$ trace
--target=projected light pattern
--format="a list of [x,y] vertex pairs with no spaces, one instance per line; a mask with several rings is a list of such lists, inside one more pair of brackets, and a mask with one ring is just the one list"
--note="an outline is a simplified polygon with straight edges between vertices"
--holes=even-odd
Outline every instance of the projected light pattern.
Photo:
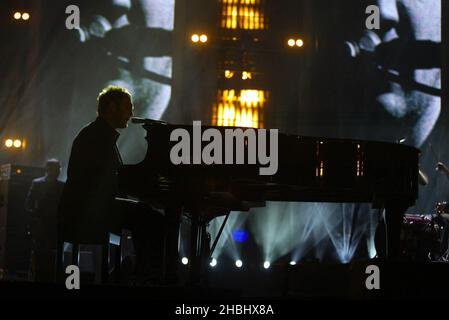
[[339,262],[345,263],[350,262],[359,246],[365,241],[371,257],[375,255],[374,244],[374,235],[377,222],[377,213],[364,204],[299,203],[289,203],[269,202],[265,208],[256,209],[249,217],[248,223],[255,240],[259,246],[266,261],[274,261],[287,254],[292,253],[291,260],[296,262],[307,256],[313,255],[313,258],[320,260],[324,257],[325,252],[335,251]]
[[[150,0],[128,1],[115,0],[109,5],[105,3],[96,5],[99,12],[93,17],[86,13],[82,20],[86,21],[86,28],[90,29],[91,24],[96,22],[99,15],[108,21],[112,28],[106,31],[101,43],[92,41],[91,46],[100,52],[108,51],[110,55],[98,64],[91,73],[87,74],[84,81],[92,82],[91,86],[102,87],[109,85],[116,85],[124,87],[132,94],[135,114],[144,118],[161,119],[166,111],[170,102],[172,94],[172,69],[173,63],[171,47],[172,32],[174,28],[174,17],[175,0]],[[138,162],[144,157],[147,147],[141,128],[136,126],[130,126],[121,135],[118,144],[124,162]],[[84,59],[88,61],[87,54],[92,54],[83,48]],[[97,85],[93,80],[99,78],[105,81]],[[105,76],[97,77],[97,72]],[[84,124],[76,124],[78,128]]]
[[[253,209],[248,213],[233,212],[230,216],[215,250],[213,254],[214,259],[218,259],[222,255],[228,256],[234,261],[248,259],[251,253],[242,250],[241,241],[246,238],[247,231],[241,227],[245,225],[251,233],[247,236],[252,238],[260,251],[262,262],[248,260],[247,265],[259,265],[263,263],[266,270],[281,258],[286,257],[290,259],[284,263],[293,266],[302,261],[329,261],[329,257],[333,257],[330,261],[337,261],[341,263],[347,263],[354,259],[357,249],[361,247],[366,248],[369,258],[374,258],[376,254],[374,243],[374,237],[379,217],[379,212],[370,208],[368,204],[301,203],[267,202],[266,207]],[[214,241],[224,217],[219,217],[211,221],[208,231]]]
[[236,126],[258,128],[263,128],[263,107],[267,104],[268,92],[263,90],[250,89],[244,90],[226,89],[218,91],[218,105],[214,105],[213,109],[212,124],[219,126]]
[[225,29],[261,30],[267,29],[267,23],[263,8],[263,0],[221,0],[222,5],[221,16],[221,27]]

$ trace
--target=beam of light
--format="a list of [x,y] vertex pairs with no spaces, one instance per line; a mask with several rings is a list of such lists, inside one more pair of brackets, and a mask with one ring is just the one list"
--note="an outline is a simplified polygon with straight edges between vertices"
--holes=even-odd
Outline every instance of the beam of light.
[[239,260],[236,260],[235,264],[237,268],[241,268],[243,265],[243,264],[242,260],[238,259]]
[[297,264],[295,260],[294,262],[293,260],[289,262],[289,265],[293,266]]
[[377,255],[377,253],[375,245],[375,237],[380,217],[382,216],[382,212],[378,211],[379,212],[371,212],[370,215],[370,221],[367,223],[369,224],[368,229],[368,233],[366,239],[366,244],[368,251],[369,258],[374,259]]
[[[320,217],[328,235],[338,255],[340,262],[347,263],[351,261],[355,253],[362,238],[367,235],[367,230],[371,230],[371,217],[374,213],[367,204],[342,203],[342,204],[327,205],[329,210],[324,211],[322,206],[318,212],[318,217]],[[370,233],[368,233],[368,237],[370,237]]]
[[217,264],[217,260],[214,258],[213,257],[210,263],[210,266],[213,267],[215,267]]
[[303,203],[301,204],[297,204],[295,208],[299,214],[301,218],[302,222],[298,227],[298,238],[299,244],[295,249],[292,254],[292,261],[299,261],[313,249],[319,246],[320,242],[328,236],[322,226],[321,220],[317,218],[316,211],[319,210],[321,204],[317,203]]
[[264,259],[268,261],[273,261],[290,252],[300,244],[302,238],[301,236],[304,232],[304,226],[309,227],[308,223],[304,220],[303,215],[298,212],[299,203],[267,202],[266,207],[262,208],[254,209],[254,213],[250,215],[248,224],[256,242],[261,249]]
[[[236,230],[240,230],[245,223],[248,217],[248,213],[243,212],[231,212],[218,242],[215,248],[213,255],[216,258],[220,257],[224,252],[235,260],[237,260],[241,255],[240,249],[238,248],[238,244],[233,240],[232,233]],[[221,216],[214,219],[209,223],[208,230],[210,234],[211,238],[211,245],[216,238],[216,237],[225,218],[225,216]]]
[[[248,224],[255,240],[261,249],[265,260],[273,261],[291,252],[291,260],[296,262],[312,252],[315,258],[321,260],[332,250],[337,254],[340,262],[345,263],[352,259],[361,241],[367,236],[371,249],[373,245],[376,222],[372,217],[372,212],[367,205],[320,203],[294,203],[268,202],[266,207],[257,209],[249,217]],[[373,256],[372,248],[368,255]],[[373,231],[367,233],[368,229]]]
[[266,269],[270,268],[270,264],[271,265],[269,261],[265,261],[263,265],[264,269]]
[[185,257],[190,256],[190,249],[191,233],[190,222],[186,216],[182,215],[180,224],[179,228],[178,243],[178,252],[180,257]]

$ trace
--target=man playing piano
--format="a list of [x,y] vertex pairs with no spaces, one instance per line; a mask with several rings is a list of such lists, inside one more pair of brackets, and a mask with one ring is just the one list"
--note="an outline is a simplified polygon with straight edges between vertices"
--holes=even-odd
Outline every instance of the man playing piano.
[[[84,243],[104,243],[111,230],[120,233],[122,226],[132,230],[136,260],[135,275],[148,277],[150,272],[156,277],[153,273],[159,272],[162,254],[162,240],[160,221],[154,221],[149,215],[135,207],[131,208],[127,206],[126,212],[122,212],[124,206],[114,200],[118,194],[117,171],[122,162],[116,142],[120,134],[115,130],[127,128],[128,122],[133,114],[133,107],[131,95],[126,89],[116,86],[108,86],[98,96],[98,117],[79,132],[73,143],[67,173],[67,180],[61,200],[62,230],[63,238],[68,241],[82,239]],[[161,244],[155,247],[155,242]]]

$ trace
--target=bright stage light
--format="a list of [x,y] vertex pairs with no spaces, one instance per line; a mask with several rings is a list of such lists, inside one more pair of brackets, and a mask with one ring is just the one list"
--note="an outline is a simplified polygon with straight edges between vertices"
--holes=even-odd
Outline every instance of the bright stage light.
[[20,148],[22,145],[22,141],[18,139],[16,139],[15,141],[14,139],[13,146],[16,148]]
[[195,43],[197,43],[200,39],[200,38],[197,34],[193,34],[191,37],[191,41]]
[[213,267],[215,267],[217,264],[217,260],[214,258],[213,257],[210,263],[210,266]]
[[25,13],[22,14],[22,18],[23,20],[27,20],[31,17],[30,16],[29,14],[25,12]]
[[271,265],[269,261],[265,261],[263,267],[264,265],[265,270],[266,269],[270,268],[270,264]]
[[295,46],[295,40],[293,39],[289,39],[287,43],[288,45],[288,46],[292,47]]
[[200,42],[204,43],[207,42],[208,38],[207,35],[202,34],[199,38]]
[[236,260],[235,264],[237,268],[241,268],[243,266],[243,262],[240,260]]
[[243,230],[237,230],[232,233],[233,240],[238,243],[243,243],[247,242],[249,238],[249,234],[247,231]]
[[18,20],[21,19],[22,16],[20,12],[15,12],[13,16],[14,18],[14,19]]
[[184,257],[183,257],[181,261],[183,263],[181,264],[187,265],[189,261],[188,258]]
[[296,46],[301,47],[305,44],[304,43],[302,39],[297,39],[296,42]]
[[7,148],[11,148],[13,145],[13,141],[12,139],[8,139],[5,141],[5,145]]
[[243,71],[242,74],[242,80],[252,79],[252,75],[251,72]]
[[225,77],[228,79],[232,78],[234,74],[235,73],[229,70],[225,70]]
[[290,261],[289,265],[290,264],[292,266],[296,265],[296,261]]

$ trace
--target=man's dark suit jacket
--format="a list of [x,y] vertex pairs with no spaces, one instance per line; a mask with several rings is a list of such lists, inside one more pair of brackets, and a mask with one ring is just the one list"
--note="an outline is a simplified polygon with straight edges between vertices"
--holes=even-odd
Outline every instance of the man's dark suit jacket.
[[80,240],[94,243],[105,241],[108,232],[118,224],[117,217],[114,211],[113,202],[118,190],[117,181],[117,170],[122,163],[116,142],[120,134],[99,116],[95,121],[89,124],[79,132],[73,143],[67,173],[67,180],[61,200],[60,208],[62,219],[62,234],[65,240]]

